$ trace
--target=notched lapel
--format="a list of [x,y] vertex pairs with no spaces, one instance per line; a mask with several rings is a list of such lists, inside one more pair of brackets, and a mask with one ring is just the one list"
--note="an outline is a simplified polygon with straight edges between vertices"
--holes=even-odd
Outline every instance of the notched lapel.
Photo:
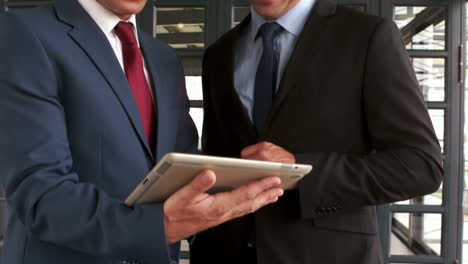
[[170,142],[174,139],[173,128],[168,126],[171,117],[168,114],[170,110],[168,102],[172,101],[168,97],[170,96],[166,79],[170,76],[163,74],[167,76],[161,76],[165,68],[160,59],[158,59],[158,53],[155,49],[154,45],[152,45],[150,37],[143,34],[140,29],[139,34],[139,39],[148,72],[151,77],[153,85],[152,84],[152,89],[154,97],[154,102],[157,120],[157,133],[156,137],[157,141],[156,146],[156,160],[159,160],[166,153],[170,151]]
[[[296,87],[301,84],[295,83],[299,78],[299,74],[303,74],[303,69],[300,67],[305,64],[309,66],[314,65],[316,66],[311,68],[319,68],[318,54],[324,33],[327,31],[328,20],[330,16],[334,14],[336,9],[336,0],[318,0],[307,21],[298,39],[293,52],[286,66],[277,92],[273,101],[272,109],[269,115],[265,128],[268,128],[274,116],[289,93]],[[318,89],[318,87],[312,85],[313,89]]]
[[[227,126],[235,128],[235,131],[240,131],[239,136],[243,141],[248,143],[255,142],[257,137],[255,129],[242,103],[234,85],[234,76],[235,50],[238,39],[239,40],[242,29],[250,23],[250,14],[238,25],[230,32],[227,34],[220,44],[220,47],[216,49],[217,53],[214,56],[217,62],[215,67],[225,68],[225,70],[215,70],[219,75],[212,77],[217,80],[212,83],[219,84],[214,87],[210,87],[212,93],[217,95],[213,97],[217,99],[215,103],[217,109],[222,109],[223,114],[223,122],[230,122]],[[224,109],[230,109],[227,111]],[[226,61],[223,60],[225,57]]]
[[60,0],[55,2],[55,5],[58,17],[64,22],[72,26],[72,29],[69,33],[70,37],[77,43],[93,62],[111,87],[125,110],[132,125],[136,132],[148,155],[153,158],[152,152],[148,145],[137,106],[125,75],[106,37],[92,19],[77,1],[70,1]]

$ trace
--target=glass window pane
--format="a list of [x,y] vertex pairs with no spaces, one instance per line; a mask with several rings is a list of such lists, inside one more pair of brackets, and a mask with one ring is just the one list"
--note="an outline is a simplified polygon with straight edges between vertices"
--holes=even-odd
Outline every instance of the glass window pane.
[[426,101],[434,101],[441,102],[445,101],[445,59],[441,58],[412,58],[413,67],[420,86],[423,94]]
[[187,76],[185,77],[187,93],[190,100],[203,100],[202,83],[202,77],[200,76]]
[[233,8],[233,18],[232,25],[233,27],[240,23],[250,12],[250,7],[248,6],[236,6],[234,7]]
[[155,8],[156,26],[156,37],[167,43],[174,48],[182,49],[185,48],[197,48],[204,49],[205,16],[205,8],[199,7],[192,7],[162,8],[158,7]]
[[192,100],[203,100],[202,89],[202,77],[201,79],[202,71],[202,56],[182,56],[181,58],[185,73],[186,87],[189,99]]
[[[445,120],[444,116],[446,111],[442,109],[429,109],[429,114],[431,118],[436,134],[443,152],[444,149],[444,126]],[[442,205],[442,197],[443,183],[435,193],[421,197],[415,198],[415,199],[397,202],[397,204],[406,204],[429,205]]]
[[444,50],[446,43],[446,32],[445,28],[446,14],[447,13],[445,7],[412,6],[395,6],[394,11],[394,19],[400,30],[403,36],[403,38],[408,49]]
[[201,149],[201,140],[203,120],[203,108],[191,108],[190,110],[190,114],[196,126],[198,132],[199,138],[199,143],[198,148]]
[[445,122],[445,110],[441,109],[429,109],[429,114],[431,118],[434,129],[435,129],[436,135],[438,139],[443,153],[444,151],[444,142]]
[[202,89],[202,80],[201,76],[202,72],[202,56],[184,56],[181,58],[185,73],[186,87],[188,95],[190,100],[203,100]]
[[390,251],[392,255],[435,255],[440,256],[441,246],[441,239],[442,217],[440,214],[405,213],[404,213],[394,213],[392,219],[392,226],[391,247]]

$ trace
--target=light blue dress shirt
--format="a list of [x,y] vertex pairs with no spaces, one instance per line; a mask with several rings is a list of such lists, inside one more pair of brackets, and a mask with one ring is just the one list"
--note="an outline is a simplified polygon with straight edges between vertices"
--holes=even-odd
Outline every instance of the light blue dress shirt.
[[[253,112],[255,76],[263,49],[261,37],[255,39],[259,29],[263,23],[273,21],[267,21],[251,7],[251,14],[252,18],[250,23],[244,30],[241,37],[236,45],[235,59],[234,64],[234,86],[251,120]],[[294,49],[297,39],[301,32],[311,12],[316,0],[301,0],[298,4],[278,19],[274,20],[284,28],[277,36],[274,44],[274,48],[279,57],[279,64],[276,88],[277,90],[284,70]]]

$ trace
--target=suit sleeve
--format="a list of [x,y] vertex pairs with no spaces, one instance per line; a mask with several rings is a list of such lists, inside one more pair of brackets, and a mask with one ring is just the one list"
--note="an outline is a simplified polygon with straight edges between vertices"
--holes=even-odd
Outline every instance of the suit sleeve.
[[369,139],[373,149],[371,153],[363,156],[338,153],[315,153],[295,154],[298,163],[314,164],[314,171],[301,181],[299,189],[302,214],[304,218],[313,218],[347,209],[398,201],[431,193],[437,190],[443,178],[440,146],[434,132],[429,115],[398,28],[392,21],[384,20],[377,26],[370,40],[366,60],[363,93],[363,107]]
[[225,154],[219,146],[225,146],[226,144],[216,116],[215,110],[213,106],[210,89],[212,89],[209,82],[209,77],[210,71],[208,65],[211,64],[209,55],[210,57],[211,48],[208,48],[204,54],[203,63],[203,80],[202,78],[203,86],[203,96],[204,117],[202,135],[202,147],[203,153],[210,155],[224,156]]
[[156,260],[160,263],[170,263],[168,246],[165,237],[163,221],[163,209],[161,204],[138,206],[129,209],[119,200],[112,198],[94,185],[81,182],[74,168],[67,137],[66,114],[60,99],[60,90],[59,69],[55,68],[41,42],[16,16],[4,15],[0,17],[0,98],[0,174],[6,189],[7,202],[12,214],[23,224],[29,236],[39,240],[89,254],[118,259],[137,259],[150,262]]

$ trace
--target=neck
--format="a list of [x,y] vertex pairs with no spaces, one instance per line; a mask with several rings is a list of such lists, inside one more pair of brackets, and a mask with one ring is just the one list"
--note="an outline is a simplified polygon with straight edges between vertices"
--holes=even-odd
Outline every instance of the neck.
[[130,19],[131,15],[120,15],[116,14],[120,19],[126,21]]

